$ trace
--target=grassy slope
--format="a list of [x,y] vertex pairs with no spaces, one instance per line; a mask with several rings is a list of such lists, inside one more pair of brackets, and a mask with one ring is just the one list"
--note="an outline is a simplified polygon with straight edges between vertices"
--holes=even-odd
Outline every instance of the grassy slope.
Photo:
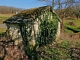
[[[72,46],[73,45],[77,43],[75,42],[79,42],[80,45],[80,32],[78,32],[76,33],[71,30],[67,29],[66,26],[69,26],[67,27],[77,31],[78,30],[80,30],[80,19],[77,20],[77,19],[72,20],[70,19],[66,20],[64,20],[63,27],[64,25],[63,29],[64,33],[63,31],[62,37],[62,41],[68,40]],[[71,25],[68,23],[73,22]],[[61,41],[61,40],[60,39],[60,41]]]
[[[65,28],[66,25],[68,25],[72,26],[76,28],[80,28],[80,19],[76,20],[76,19],[72,20],[64,20],[64,24],[63,22],[64,27],[64,31],[67,33],[74,33],[72,31]],[[72,25],[71,25],[68,23],[72,22]]]

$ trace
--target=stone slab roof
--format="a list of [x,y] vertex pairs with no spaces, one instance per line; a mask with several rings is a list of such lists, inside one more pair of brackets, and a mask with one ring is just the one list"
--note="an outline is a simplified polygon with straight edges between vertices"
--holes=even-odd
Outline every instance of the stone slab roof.
[[21,11],[21,12],[15,15],[14,15],[11,17],[7,19],[5,19],[7,20],[2,23],[12,23],[16,24],[14,23],[18,24],[22,23],[20,24],[24,23],[28,23],[26,22],[29,21],[27,22],[32,21],[34,20],[39,16],[43,13],[41,12],[46,12],[44,11],[48,10],[52,12],[53,12],[53,10],[51,6],[44,6],[42,7],[34,8]]

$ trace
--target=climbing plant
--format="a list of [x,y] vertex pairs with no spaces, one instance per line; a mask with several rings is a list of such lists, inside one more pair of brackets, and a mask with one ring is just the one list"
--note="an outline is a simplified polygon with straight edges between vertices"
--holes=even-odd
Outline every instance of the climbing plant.
[[[58,19],[56,15],[57,14],[53,14],[52,13],[47,11],[46,13],[47,13],[44,17],[43,15],[43,20],[41,20],[41,22],[39,30],[40,30],[39,35],[39,44],[42,45],[48,44],[55,40],[58,26]],[[52,14],[52,18],[51,17]]]

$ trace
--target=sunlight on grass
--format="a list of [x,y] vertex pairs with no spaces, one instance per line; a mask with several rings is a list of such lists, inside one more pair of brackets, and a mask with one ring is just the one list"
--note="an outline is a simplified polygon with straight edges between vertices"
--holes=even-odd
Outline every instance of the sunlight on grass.
[[14,15],[15,14],[0,14],[1,17],[10,17]]
[[78,27],[80,26],[80,19],[76,20],[76,19],[73,20],[64,20],[64,23],[63,24],[65,25],[69,23],[69,22],[73,22],[77,28]]
[[0,14],[0,24],[3,24],[3,21],[12,16],[14,15],[12,14]]
[[6,28],[0,28],[0,33],[6,32]]
[[80,27],[80,19],[76,20],[74,20],[74,22],[76,26],[76,27]]
[[64,32],[69,33],[73,33],[73,32],[65,28],[66,25],[68,25],[72,26],[76,28],[80,28],[80,19],[76,20],[78,19],[70,20],[72,19],[68,20],[69,19],[65,20],[64,19],[63,27],[64,25],[64,30],[63,28]]

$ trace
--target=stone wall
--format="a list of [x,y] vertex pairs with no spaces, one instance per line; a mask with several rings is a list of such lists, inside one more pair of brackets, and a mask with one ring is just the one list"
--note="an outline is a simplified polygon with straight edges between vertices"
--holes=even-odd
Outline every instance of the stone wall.
[[22,37],[20,31],[19,26],[14,24],[9,24],[7,27],[9,28],[8,32],[9,30],[9,34],[12,39],[13,41],[14,39],[15,45],[17,45],[22,41]]

